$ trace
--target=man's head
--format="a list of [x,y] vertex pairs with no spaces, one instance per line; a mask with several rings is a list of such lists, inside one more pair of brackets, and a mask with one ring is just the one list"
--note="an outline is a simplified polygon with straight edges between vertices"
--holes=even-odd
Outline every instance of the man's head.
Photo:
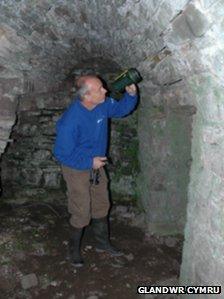
[[93,107],[103,102],[104,102],[106,95],[107,91],[104,87],[102,81],[95,75],[85,75],[80,77],[79,77],[76,83],[78,89],[77,91],[82,101],[88,105]]

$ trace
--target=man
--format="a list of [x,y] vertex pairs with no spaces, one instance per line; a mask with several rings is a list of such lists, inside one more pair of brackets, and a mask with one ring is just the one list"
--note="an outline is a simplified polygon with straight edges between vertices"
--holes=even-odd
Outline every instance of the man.
[[102,82],[96,75],[86,75],[80,77],[77,81],[77,92],[79,96],[75,100],[64,113],[57,123],[57,135],[54,150],[54,155],[62,165],[63,176],[66,182],[68,193],[68,210],[71,215],[70,222],[73,229],[73,233],[71,246],[72,256],[72,262],[74,266],[79,267],[83,266],[83,260],[80,253],[81,240],[84,228],[92,221],[93,229],[97,243],[96,251],[100,252],[104,251],[114,256],[118,256],[122,254],[110,244],[107,217],[109,209],[109,201],[107,185],[107,179],[103,168],[107,161],[106,155],[108,139],[108,118],[115,117],[122,117],[130,113],[136,105],[137,101],[137,90],[134,84],[126,87],[126,92],[121,100],[117,101],[112,98],[106,96],[107,91],[104,87]]

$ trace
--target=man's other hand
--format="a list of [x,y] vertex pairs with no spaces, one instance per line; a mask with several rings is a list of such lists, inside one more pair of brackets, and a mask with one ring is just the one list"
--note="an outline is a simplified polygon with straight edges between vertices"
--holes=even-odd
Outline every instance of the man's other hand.
[[98,169],[102,167],[106,164],[107,158],[108,157],[94,157],[93,160],[93,169]]
[[132,84],[127,86],[126,85],[125,89],[128,93],[129,94],[133,96],[136,95],[137,91],[137,88],[135,84]]

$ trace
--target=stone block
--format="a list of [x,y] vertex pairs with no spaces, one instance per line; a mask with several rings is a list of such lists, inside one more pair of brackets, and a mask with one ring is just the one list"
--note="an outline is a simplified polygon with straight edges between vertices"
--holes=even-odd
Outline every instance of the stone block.
[[163,38],[165,39],[167,44],[171,49],[175,49],[177,45],[179,45],[185,43],[189,40],[194,39],[194,36],[186,22],[186,19],[182,12],[172,23],[172,30]]
[[153,71],[154,81],[159,85],[166,85],[168,86],[179,80],[183,78],[186,67],[186,66],[183,61],[177,60],[173,57],[171,56],[167,56],[167,57],[157,64]]
[[135,187],[133,182],[133,178],[130,174],[130,176],[126,175],[122,175],[117,182],[113,177],[116,176],[116,171],[114,176],[113,174],[111,177],[111,182],[110,186],[113,193],[114,192],[119,193],[124,195],[122,196],[130,196],[134,194],[135,192]]
[[[60,183],[62,176],[60,172],[60,169],[56,168],[52,168],[45,172],[44,173],[44,186],[50,188],[59,188],[60,184]],[[49,171],[50,170],[52,171]]]
[[46,136],[34,136],[33,138],[33,142],[35,143],[37,148],[42,149],[46,149],[50,151],[52,151],[53,145],[55,138],[56,137],[51,136],[47,136],[47,139]]
[[33,161],[35,161],[38,165],[41,162],[49,160],[51,158],[52,154],[49,150],[36,150],[38,151],[34,152],[33,157]]
[[40,186],[41,184],[43,171],[40,169],[33,169],[25,168],[21,170],[21,175],[24,180],[24,185],[33,186]]
[[177,14],[181,12],[182,8],[184,7],[187,2],[187,0],[179,0],[178,2],[174,1],[166,1],[159,4],[159,1],[157,1],[156,6],[157,6],[157,10],[154,16],[153,15],[153,19],[152,23],[158,24],[158,27],[163,30],[167,28],[168,27],[170,22]]
[[190,3],[189,4],[184,12],[185,18],[186,18],[186,22],[194,36],[196,37],[200,37],[204,35],[211,25],[210,21],[209,20],[209,16],[204,13],[197,8],[196,8],[194,4]]
[[26,290],[27,289],[32,288],[30,287],[34,287],[38,285],[38,280],[36,274],[32,273],[27,275],[26,275],[21,278],[21,282],[22,288]]
[[43,134],[47,136],[55,136],[56,131],[55,124],[56,123],[53,123],[52,121],[47,124],[42,124],[41,129]]
[[39,129],[37,125],[35,124],[26,124],[28,123],[21,125],[19,130],[21,135],[26,136],[32,136],[36,135],[39,131]]

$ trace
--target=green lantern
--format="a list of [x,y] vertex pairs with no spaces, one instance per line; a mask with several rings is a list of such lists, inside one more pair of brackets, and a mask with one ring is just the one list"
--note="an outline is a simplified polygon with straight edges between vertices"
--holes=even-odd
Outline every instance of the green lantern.
[[111,86],[113,91],[117,92],[121,92],[124,91],[125,87],[132,84],[136,84],[140,82],[142,79],[142,78],[139,72],[135,68],[131,68],[125,71],[121,74],[113,81]]

